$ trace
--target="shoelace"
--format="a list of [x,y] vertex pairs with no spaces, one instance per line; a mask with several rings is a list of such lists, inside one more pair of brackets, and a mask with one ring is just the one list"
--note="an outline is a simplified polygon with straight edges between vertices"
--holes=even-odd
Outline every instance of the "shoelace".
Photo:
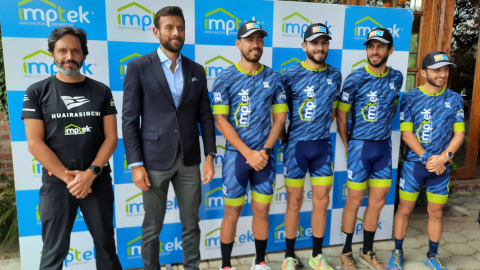
[[371,260],[375,263],[381,264],[380,261],[374,252],[371,252],[370,254]]
[[346,257],[348,261],[348,266],[353,266],[354,264],[354,260],[352,254],[348,254],[347,256],[346,254]]
[[441,269],[445,269],[445,268],[441,262],[439,258],[440,257],[436,257],[434,258],[439,265],[441,267],[443,268]]
[[400,256],[400,253],[395,253],[395,261],[394,259],[395,264],[398,264],[398,260]]

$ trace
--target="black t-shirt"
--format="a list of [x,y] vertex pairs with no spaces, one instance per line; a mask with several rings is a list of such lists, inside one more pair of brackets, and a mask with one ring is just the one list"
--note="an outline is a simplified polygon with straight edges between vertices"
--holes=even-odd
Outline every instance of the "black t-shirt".
[[[45,143],[57,156],[64,165],[70,170],[86,170],[91,165],[104,141],[103,116],[117,114],[111,90],[105,85],[86,76],[84,82],[74,83],[66,83],[59,80],[54,75],[30,86],[25,93],[22,115],[22,119],[28,118],[43,120],[45,129]],[[49,175],[45,168],[43,171],[42,180],[48,182],[62,181],[53,175]],[[109,174],[111,170],[108,164],[103,168],[102,175]]]

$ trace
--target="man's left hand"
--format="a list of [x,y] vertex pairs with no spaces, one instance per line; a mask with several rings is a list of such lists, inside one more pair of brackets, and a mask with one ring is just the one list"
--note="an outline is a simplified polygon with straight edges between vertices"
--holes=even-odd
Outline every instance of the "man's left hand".
[[447,155],[434,155],[430,157],[425,165],[428,171],[431,172],[437,172],[443,171],[439,169],[442,169],[448,161],[448,158],[445,156]]
[[86,197],[88,194],[92,192],[91,187],[92,183],[96,176],[90,169],[85,170],[87,171],[66,171],[66,173],[70,175],[75,176],[74,180],[70,182],[67,186],[67,187],[70,191],[70,193],[78,199],[82,199]]
[[[203,184],[208,184],[213,178],[215,173],[214,168],[213,161],[213,157],[212,155],[208,155],[206,158],[206,161],[203,168],[202,180]],[[208,174],[208,178],[207,176]]]

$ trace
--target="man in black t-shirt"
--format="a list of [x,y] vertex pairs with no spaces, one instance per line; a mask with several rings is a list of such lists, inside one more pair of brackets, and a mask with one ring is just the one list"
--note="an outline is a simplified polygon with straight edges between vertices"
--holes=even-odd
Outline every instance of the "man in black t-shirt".
[[76,216],[79,206],[89,230],[93,238],[96,252],[96,269],[109,270],[122,270],[116,251],[113,222],[113,206],[114,198],[108,161],[116,147],[117,142],[116,123],[116,110],[111,91],[106,85],[86,77],[79,72],[88,53],[86,35],[82,29],[67,27],[59,27],[52,32],[48,41],[49,52],[59,71],[57,74],[30,86],[26,92],[22,114],[25,124],[29,150],[43,166],[42,175],[42,186],[40,190],[40,213],[42,224],[42,238],[44,243],[40,266],[40,270],[60,270],[69,251],[70,235]]

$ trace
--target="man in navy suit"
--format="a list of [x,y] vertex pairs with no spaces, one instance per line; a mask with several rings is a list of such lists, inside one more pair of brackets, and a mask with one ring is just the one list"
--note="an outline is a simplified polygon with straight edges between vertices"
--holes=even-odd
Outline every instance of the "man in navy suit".
[[[185,37],[185,22],[181,8],[174,6],[168,6],[161,9],[156,13],[153,31],[161,46],[154,52],[129,62],[124,84],[123,109],[123,135],[128,164],[133,173],[133,181],[143,192],[145,214],[142,229],[142,256],[146,270],[159,270],[159,235],[162,228],[166,210],[168,188],[171,181],[176,194],[183,230],[182,243],[184,255],[184,270],[199,270],[200,256],[200,235],[198,210],[201,202],[201,180],[205,184],[210,182],[214,175],[213,159],[216,154],[214,121],[210,106],[205,73],[202,66],[192,61],[180,53]],[[206,158],[202,177],[200,173],[199,166],[201,160],[198,123],[200,126]]]

